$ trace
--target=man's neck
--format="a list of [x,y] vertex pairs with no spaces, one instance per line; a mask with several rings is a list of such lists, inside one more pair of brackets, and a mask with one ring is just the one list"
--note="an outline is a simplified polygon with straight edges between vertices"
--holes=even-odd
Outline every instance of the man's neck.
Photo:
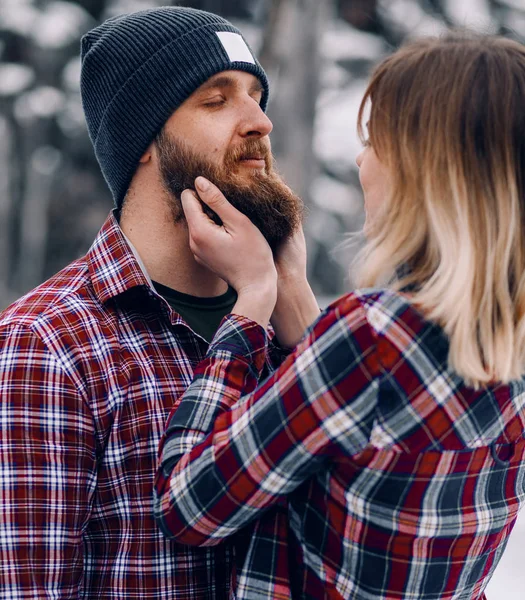
[[175,224],[172,216],[164,201],[152,202],[151,195],[146,203],[134,202],[132,208],[123,211],[120,222],[121,230],[131,242],[138,253],[146,269],[150,279],[180,292],[199,297],[209,297],[218,296],[226,292],[228,288],[227,283],[206,268],[197,263],[189,247],[187,226],[183,220]]

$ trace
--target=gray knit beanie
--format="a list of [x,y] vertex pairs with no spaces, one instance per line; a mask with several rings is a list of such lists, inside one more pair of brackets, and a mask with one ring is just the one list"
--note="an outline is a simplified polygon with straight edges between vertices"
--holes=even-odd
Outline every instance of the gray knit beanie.
[[87,33],[81,40],[81,94],[88,130],[100,167],[112,193],[115,205],[120,208],[141,157],[151,142],[175,109],[203,83],[216,73],[230,69],[246,71],[259,77],[264,89],[261,106],[265,111],[268,99],[268,81],[265,73],[237,29],[226,20],[211,13],[185,7],[161,7],[111,18]]

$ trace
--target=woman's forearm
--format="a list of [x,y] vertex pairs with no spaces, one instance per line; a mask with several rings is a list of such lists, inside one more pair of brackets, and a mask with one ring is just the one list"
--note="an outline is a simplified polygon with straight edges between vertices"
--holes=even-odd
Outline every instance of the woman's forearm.
[[279,286],[277,302],[271,317],[271,323],[280,345],[289,348],[295,347],[303,337],[307,328],[320,316],[320,310],[316,298],[306,279],[301,282]]

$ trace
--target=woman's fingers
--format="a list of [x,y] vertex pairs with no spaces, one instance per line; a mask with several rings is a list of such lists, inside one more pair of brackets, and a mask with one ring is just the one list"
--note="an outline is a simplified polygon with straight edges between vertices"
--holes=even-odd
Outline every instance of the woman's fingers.
[[188,223],[190,230],[203,227],[217,230],[223,230],[223,227],[218,225],[204,212],[202,204],[198,196],[195,191],[186,188],[181,195],[181,201],[185,217]]
[[244,222],[245,216],[233,206],[228,201],[219,189],[213,183],[201,176],[195,179],[195,186],[200,199],[215,212],[226,226]]
[[[271,249],[262,234],[248,218],[231,205],[217,187],[203,178],[197,178],[196,183],[197,194],[190,190],[184,190],[181,196],[181,200],[189,231],[189,246],[198,263],[205,266],[226,281],[240,293],[256,289],[265,294],[269,289],[273,298],[276,287],[276,272]],[[220,226],[213,222],[204,211],[200,199],[219,216],[224,224]]]
[[185,217],[191,232],[197,226],[204,220],[209,220],[203,211],[200,203],[196,195],[192,190],[186,189],[181,193],[181,201]]
[[195,192],[188,190],[184,190],[181,195],[181,201],[188,227],[190,248],[200,264],[202,264],[208,247],[216,245],[223,236],[228,236],[225,228],[214,223],[203,210],[200,202]]

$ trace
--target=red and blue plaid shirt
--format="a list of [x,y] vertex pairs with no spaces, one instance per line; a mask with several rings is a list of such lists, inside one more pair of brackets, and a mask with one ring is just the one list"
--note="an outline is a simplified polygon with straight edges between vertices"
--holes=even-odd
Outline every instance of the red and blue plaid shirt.
[[[485,588],[501,556],[525,496],[525,383],[521,380],[474,391],[447,366],[449,344],[442,328],[424,319],[402,294],[372,289],[347,295],[327,309],[285,363],[253,392],[263,362],[266,339],[262,328],[242,317],[228,315],[210,346],[207,358],[196,367],[195,378],[171,416],[161,447],[161,465],[156,482],[155,516],[166,533],[181,542],[204,547],[217,545],[287,497],[289,505],[288,543],[269,553],[278,560],[244,573],[237,583],[240,598],[282,598],[275,566],[289,559],[292,596],[297,598],[379,600],[476,600],[484,598]],[[250,392],[237,401],[239,393]]]
[[164,538],[153,519],[152,494],[158,447],[170,410],[192,380],[194,367],[204,359],[209,344],[195,334],[154,290],[111,214],[87,255],[75,262],[0,314],[0,597],[4,599],[61,599],[146,600],[150,599],[217,600],[229,598],[233,555],[231,543],[217,548],[193,548]]

